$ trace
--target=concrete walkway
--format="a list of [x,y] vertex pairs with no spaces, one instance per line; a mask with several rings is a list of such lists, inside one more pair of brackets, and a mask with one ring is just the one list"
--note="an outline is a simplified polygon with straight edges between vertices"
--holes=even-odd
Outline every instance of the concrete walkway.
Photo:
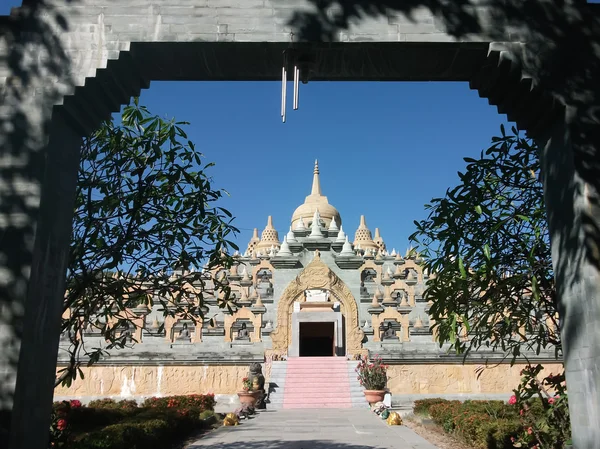
[[187,449],[201,449],[205,448],[220,449],[373,449],[437,449],[437,448],[405,426],[389,426],[382,420],[367,409],[326,409],[308,410],[291,410],[263,411],[251,420],[243,420],[238,427],[222,427],[204,437],[187,447]]

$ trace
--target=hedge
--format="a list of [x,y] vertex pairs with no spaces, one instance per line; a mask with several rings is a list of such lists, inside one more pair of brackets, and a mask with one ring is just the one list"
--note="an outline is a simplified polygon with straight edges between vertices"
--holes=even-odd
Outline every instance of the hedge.
[[479,449],[495,448],[500,449],[513,449],[511,439],[523,430],[519,420],[517,408],[500,401],[452,401],[436,398],[415,401],[415,414],[429,415],[435,423],[441,426],[445,431],[458,437],[467,444]]
[[117,401],[110,399],[91,401],[87,407],[81,405],[80,401],[65,401],[55,403],[53,409],[53,423],[51,427],[51,445],[55,448],[94,449],[163,449],[168,448],[181,441],[192,433],[209,427],[217,421],[214,411],[215,400],[213,394],[205,395],[174,396],[148,399],[139,408],[135,401],[127,400]]

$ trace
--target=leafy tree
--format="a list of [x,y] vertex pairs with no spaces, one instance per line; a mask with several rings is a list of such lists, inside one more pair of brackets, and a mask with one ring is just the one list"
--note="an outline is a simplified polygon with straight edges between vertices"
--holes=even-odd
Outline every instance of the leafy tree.
[[[69,263],[62,329],[70,341],[68,366],[59,373],[57,383],[69,384],[79,375],[83,376],[80,366],[82,362],[94,363],[109,349],[128,345],[128,338],[121,335],[123,328],[136,326],[131,308],[151,306],[153,300],[161,303],[164,314],[194,320],[203,319],[202,302],[207,276],[198,267],[230,266],[231,258],[226,254],[230,248],[238,249],[228,238],[238,230],[232,225],[232,213],[216,205],[225,192],[213,187],[206,172],[213,164],[203,163],[202,155],[188,138],[183,128],[186,122],[168,121],[153,115],[135,99],[134,104],[124,108],[121,123],[107,122],[89,138],[83,141]],[[95,330],[107,340],[103,348],[87,348],[83,330]],[[229,289],[214,279],[216,289],[222,290],[222,306],[228,305]],[[178,270],[180,276],[173,276],[173,270]]]
[[[444,198],[435,198],[426,207],[429,211],[428,218],[416,223],[417,231],[410,238],[422,248],[426,266],[434,275],[427,285],[425,296],[433,301],[430,311],[440,344],[447,343],[459,353],[467,354],[470,350],[482,347],[503,351],[513,359],[530,351],[539,353],[542,349],[554,348],[557,358],[560,354],[561,346],[555,289],[545,208],[543,201],[543,189],[539,177],[539,159],[536,144],[513,128],[513,135],[507,135],[503,126],[502,136],[492,138],[493,145],[477,159],[465,158],[467,165],[465,173],[459,173],[460,184],[447,192]],[[461,338],[466,332],[469,338]]]
[[[429,214],[426,219],[416,223],[417,231],[410,237],[423,251],[426,267],[432,274],[424,294],[432,303],[430,312],[440,345],[447,344],[458,353],[466,355],[473,349],[486,348],[501,351],[514,363],[517,358],[553,348],[557,359],[561,356],[560,328],[542,183],[539,178],[540,168],[537,145],[514,128],[509,136],[501,126],[501,137],[494,137],[492,146],[480,155],[479,159],[465,158],[467,165],[465,173],[459,173],[461,184],[446,192],[445,197],[433,199],[427,207]],[[553,449],[563,447],[570,438],[570,428],[567,391],[563,372],[540,379],[543,367],[539,364],[529,363],[521,372],[521,381],[509,403],[516,405],[525,430],[513,440],[514,446],[536,449]]]

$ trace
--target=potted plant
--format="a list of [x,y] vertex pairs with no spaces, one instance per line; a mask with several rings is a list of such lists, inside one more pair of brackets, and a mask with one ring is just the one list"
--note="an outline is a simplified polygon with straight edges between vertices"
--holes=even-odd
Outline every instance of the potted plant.
[[245,376],[242,380],[242,390],[237,393],[240,400],[241,406],[250,406],[254,407],[257,401],[259,392],[254,390],[252,380]]
[[383,401],[386,392],[387,374],[386,375],[387,365],[383,364],[382,360],[378,355],[372,360],[370,362],[367,356],[361,358],[356,370],[360,383],[365,389],[364,394],[370,405],[378,402]]

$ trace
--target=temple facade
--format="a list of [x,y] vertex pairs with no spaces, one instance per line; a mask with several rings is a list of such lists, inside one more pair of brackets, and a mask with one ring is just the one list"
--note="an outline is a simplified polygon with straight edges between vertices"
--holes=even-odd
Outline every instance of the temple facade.
[[[94,398],[99,397],[140,397],[213,392],[220,398],[234,397],[250,363],[261,363],[268,382],[272,364],[297,357],[341,357],[351,360],[363,355],[380,354],[389,366],[388,387],[394,396],[410,398],[434,396],[457,397],[505,397],[519,382],[520,365],[511,366],[499,353],[479,351],[464,360],[438,344],[428,311],[431,304],[424,299],[423,293],[430,274],[422,268],[419,254],[410,250],[404,254],[388,249],[378,229],[370,230],[364,216],[346,222],[321,190],[319,168],[315,162],[311,192],[292,214],[287,234],[279,236],[270,216],[262,233],[256,229],[245,251],[234,255],[235,264],[229,269],[218,269],[205,273],[203,320],[195,321],[165,317],[158,299],[152,308],[131,309],[136,316],[135,328],[126,330],[132,337],[127,348],[110,350],[109,355],[91,367],[83,369],[85,376],[70,387],[56,389],[56,397]],[[219,292],[213,290],[212,278],[228,283],[237,305],[230,310],[218,307]],[[560,369],[551,354],[531,355],[546,363],[549,371]],[[85,334],[86,345],[105,345],[101,335]]]

